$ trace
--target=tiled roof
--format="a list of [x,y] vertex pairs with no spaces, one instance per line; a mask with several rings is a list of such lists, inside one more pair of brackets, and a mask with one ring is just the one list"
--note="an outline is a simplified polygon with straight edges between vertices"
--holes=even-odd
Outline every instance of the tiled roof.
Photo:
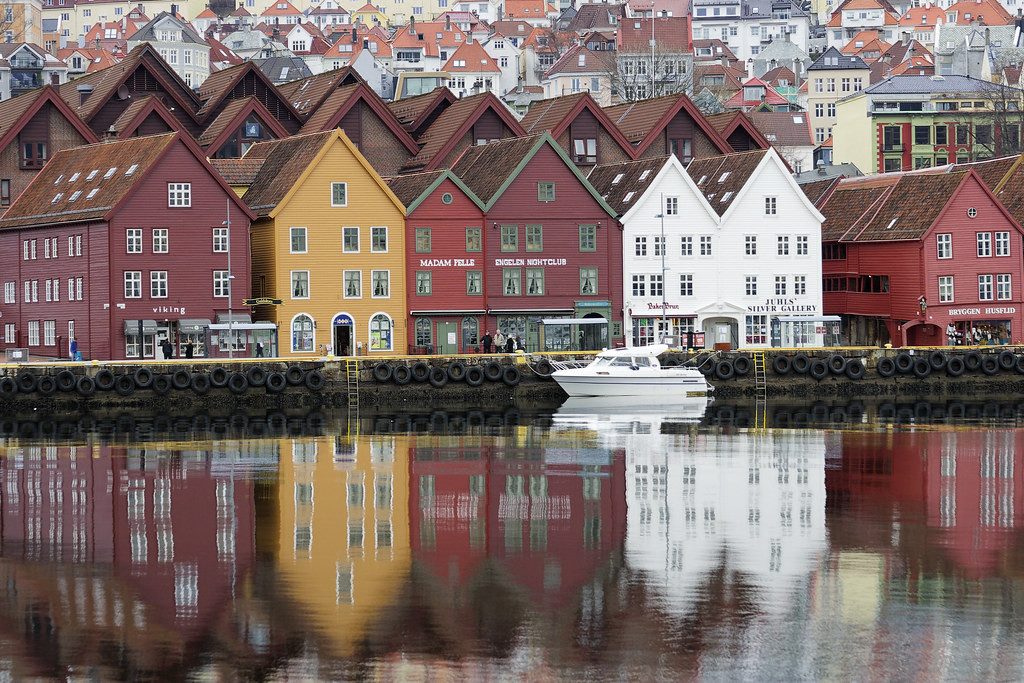
[[651,49],[650,40],[654,39],[661,54],[691,53],[689,18],[684,16],[654,18],[654,26],[651,25],[652,19],[623,19],[618,23],[617,46],[618,51],[632,53],[640,51],[650,54]]
[[520,122],[527,133],[539,133],[545,130],[552,131],[562,123],[565,118],[578,104],[582,99],[589,97],[589,93],[581,92],[533,102]]
[[356,96],[363,86],[358,83],[343,86],[331,93],[321,106],[317,108],[303,126],[302,133],[320,132],[341,109],[346,108],[350,99]]
[[455,51],[444,65],[441,70],[453,73],[473,73],[490,72],[501,73],[501,69],[495,61],[484,49],[478,41],[471,43],[464,43],[459,47]]
[[755,78],[751,78],[742,84],[744,87],[723,103],[726,108],[752,107],[760,105],[763,100],[759,97],[755,100],[750,100],[746,99],[747,87],[758,88],[764,88],[764,102],[771,106],[784,105],[789,103],[789,101],[761,79]]
[[233,100],[227,104],[206,128],[202,132],[197,141],[202,148],[214,142],[217,138],[224,130],[251,101],[256,100],[255,96],[252,96],[240,99]]
[[42,169],[29,186],[17,199],[0,220],[0,229],[30,225],[75,222],[90,220],[104,220],[112,209],[131,193],[179,136],[176,132],[161,135],[131,138],[58,151]]
[[817,206],[818,203],[828,190],[834,185],[839,182],[839,178],[827,178],[825,179],[801,184],[800,188],[805,194],[811,202]]
[[283,99],[291,103],[294,108],[303,116],[307,116],[334,90],[347,81],[354,82],[362,82],[356,72],[349,67],[338,69],[281,84],[278,89]]
[[808,67],[808,71],[817,70],[865,69],[869,68],[860,57],[844,55],[834,47],[830,47],[813,63]]
[[[463,127],[479,117],[485,109],[491,107],[499,113],[507,111],[504,105],[488,91],[480,94],[462,98],[455,101],[446,109],[441,114],[418,139],[421,148],[418,154],[407,163],[406,169],[411,170],[422,169],[440,153]],[[519,125],[510,114],[506,124],[513,128],[514,133],[519,133]]]
[[615,211],[617,216],[621,216],[634,206],[639,198],[644,194],[659,172],[670,157],[666,156],[659,156],[628,162],[602,165],[594,167],[588,176],[588,180],[602,197]]
[[450,92],[446,87],[441,86],[427,93],[404,98],[387,103],[388,107],[403,126],[413,124],[428,110],[432,108],[439,99],[445,98],[450,101],[454,100],[454,96],[450,96]]
[[266,160],[262,158],[255,158],[225,159],[215,158],[209,160],[211,164],[229,185],[250,185]]
[[603,74],[613,73],[615,69],[615,53],[608,51],[593,51],[582,45],[573,45],[563,53],[547,71],[545,77],[563,74]]
[[642,153],[654,138],[651,134],[656,127],[666,125],[673,116],[684,110],[693,120],[696,128],[702,130],[723,153],[730,151],[728,144],[709,124],[697,108],[684,93],[653,98],[604,108],[605,112],[630,143],[635,145],[635,153]]
[[264,164],[241,199],[259,216],[267,216],[286,195],[327,141],[334,135],[334,130],[312,134],[296,136],[284,139],[259,143],[251,147],[243,159],[264,159]]
[[979,175],[984,183],[991,191],[996,192],[1000,183],[1009,172],[1019,166],[1020,155],[1016,155],[965,164],[955,164],[950,166],[949,170],[954,172],[972,169]]
[[530,155],[543,138],[542,134],[505,139],[479,146],[469,147],[451,169],[480,199],[487,206],[502,186],[511,176],[520,163]]
[[768,141],[778,146],[814,146],[809,126],[809,118],[805,112],[754,112],[748,115],[755,126],[764,136]]
[[61,98],[58,91],[50,84],[23,94],[0,102],[0,148],[7,147],[16,137],[24,125],[48,102],[52,104],[82,136],[86,141],[96,141],[96,135],[68,106]]
[[870,218],[871,211],[877,202],[888,193],[892,185],[898,181],[897,174],[886,174],[873,178],[868,182],[843,180],[834,190],[823,205],[818,207],[825,219],[822,225],[822,241],[839,241],[856,225]]
[[447,173],[447,168],[433,171],[405,174],[384,179],[392,191],[404,206],[408,207],[414,202],[441,176]]
[[721,216],[731,205],[732,201],[745,185],[766,154],[766,149],[695,159],[687,166],[687,172],[713,208]]

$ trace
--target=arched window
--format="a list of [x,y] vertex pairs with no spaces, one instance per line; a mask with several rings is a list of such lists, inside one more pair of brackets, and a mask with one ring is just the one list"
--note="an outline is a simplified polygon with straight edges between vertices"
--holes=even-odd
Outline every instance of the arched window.
[[292,320],[292,344],[291,348],[293,352],[312,352],[314,348],[315,335],[315,331],[313,319],[306,314],[299,314]]
[[432,326],[431,319],[427,317],[417,317],[415,324],[415,346],[422,347],[431,346],[433,342],[432,335]]
[[386,313],[377,313],[370,320],[370,351],[388,351],[392,350],[392,320]]

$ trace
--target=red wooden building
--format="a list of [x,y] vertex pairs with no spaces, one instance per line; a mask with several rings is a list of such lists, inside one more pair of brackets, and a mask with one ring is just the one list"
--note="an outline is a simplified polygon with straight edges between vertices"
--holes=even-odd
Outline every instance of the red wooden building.
[[[451,169],[482,202],[485,210],[483,240],[487,263],[483,273],[486,316],[484,328],[520,336],[529,351],[540,348],[539,324],[546,320],[557,320],[545,326],[545,348],[606,348],[622,341],[622,234],[614,211],[599,195],[548,133],[537,136],[513,138],[468,148]],[[560,341],[553,344],[553,335],[560,335]]]
[[5,294],[1,308],[5,347],[26,347],[34,354],[66,358],[71,337],[84,357],[98,359],[159,358],[159,340],[167,338],[181,348],[189,339],[196,344],[195,355],[203,356],[204,327],[229,315],[229,281],[235,310],[249,294],[249,225],[254,215],[213,169],[190,137],[172,133],[85,146],[57,152],[0,220],[0,249],[11,257],[3,274]]
[[406,251],[408,330],[408,345],[411,353],[433,353],[450,354],[471,352],[478,347],[480,338],[487,329],[484,290],[484,272],[487,262],[484,235],[484,209],[479,199],[449,169],[398,176],[388,180],[389,186],[406,208]]
[[844,180],[823,195],[818,204],[827,221],[823,224],[823,312],[842,316],[846,342],[855,345],[961,345],[1017,343],[1024,335],[1024,270],[1021,251],[1023,230],[973,170],[955,172],[892,174]]

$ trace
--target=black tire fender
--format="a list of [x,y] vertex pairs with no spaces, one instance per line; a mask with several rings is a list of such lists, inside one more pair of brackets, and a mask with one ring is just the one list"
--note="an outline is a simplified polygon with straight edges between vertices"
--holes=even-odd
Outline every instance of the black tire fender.
[[791,370],[792,366],[792,362],[789,356],[783,355],[776,355],[772,361],[772,369],[775,374],[786,376]]
[[191,386],[191,374],[186,370],[179,368],[173,372],[170,378],[173,388],[179,390],[183,390]]
[[535,373],[543,377],[549,377],[551,374],[553,369],[550,361],[546,358],[541,358],[537,363],[534,369]]
[[945,368],[947,361],[945,353],[941,350],[934,350],[929,354],[928,358],[933,370],[941,370]]
[[809,371],[810,363],[809,357],[803,353],[798,353],[792,358],[791,367],[792,371],[798,374],[805,374]]
[[154,374],[149,368],[143,367],[136,369],[133,376],[134,381],[137,388],[149,388],[153,380]]
[[117,376],[114,385],[114,389],[118,395],[125,396],[133,394],[137,386],[133,375],[126,374]]
[[37,391],[44,396],[50,396],[57,392],[57,383],[54,377],[46,375],[39,377],[37,381]]
[[720,360],[715,367],[715,377],[720,380],[727,380],[733,378],[735,371],[733,363],[728,360]]
[[866,371],[863,362],[859,359],[854,358],[848,361],[846,365],[845,374],[849,379],[856,380],[862,379],[865,375]]
[[513,365],[510,365],[505,368],[502,373],[502,381],[509,386],[515,386],[521,381],[521,373],[517,367]]
[[216,367],[211,369],[209,373],[210,383],[213,388],[223,388],[227,385],[230,374],[224,367]]
[[922,379],[928,377],[932,370],[931,364],[927,358],[916,358],[913,363],[913,373],[918,379]]
[[266,378],[264,386],[268,393],[278,393],[284,390],[287,385],[287,381],[283,373],[275,371],[269,373]]
[[286,368],[284,375],[289,385],[294,386],[298,386],[304,384],[304,373],[301,367],[293,365]]
[[949,377],[958,377],[962,375],[966,368],[965,362],[963,358],[959,356],[952,356],[947,359],[946,366],[946,372]]
[[76,389],[77,379],[76,375],[71,370],[65,369],[59,372],[56,376],[57,385],[59,390],[65,392],[73,391]]
[[425,362],[418,361],[411,366],[412,379],[417,382],[423,382],[428,380],[430,368]]
[[988,376],[995,375],[1000,369],[1000,363],[997,357],[993,355],[988,354],[983,357],[980,367],[983,373]]
[[[304,383],[307,388],[312,391],[319,391],[324,388],[326,381],[324,376],[318,369],[314,369],[305,374]],[[400,366],[404,368],[405,366]]]
[[255,387],[262,387],[265,383],[268,374],[265,368],[259,365],[253,365],[246,370],[246,378],[250,386]]
[[451,381],[460,381],[464,380],[466,368],[465,364],[460,361],[455,361],[448,366],[447,369],[448,376]]
[[230,375],[227,385],[230,391],[235,394],[242,394],[247,390],[249,385],[245,374],[239,372],[235,372]]
[[189,384],[191,389],[198,395],[204,395],[210,391],[212,384],[209,375],[202,373],[196,373],[191,375]]
[[891,377],[896,373],[896,365],[894,359],[887,356],[879,359],[876,365],[876,370],[879,376],[886,378]]
[[906,352],[899,352],[895,358],[895,366],[898,372],[902,374],[906,374],[912,371],[914,366],[914,357]]
[[834,374],[839,375],[844,374],[848,363],[846,358],[839,354],[833,354],[827,361],[829,370]]
[[819,381],[825,378],[829,373],[829,365],[823,359],[814,359],[810,364],[808,371],[812,378]]
[[750,358],[744,355],[739,355],[732,362],[735,375],[739,377],[746,376],[752,368],[753,364]]
[[373,375],[375,380],[380,383],[386,383],[391,380],[393,373],[392,367],[387,362],[379,362],[373,366]]
[[465,381],[468,386],[474,387],[479,386],[483,383],[485,378],[483,370],[480,366],[474,365],[468,367],[466,372]]
[[92,396],[96,390],[96,381],[91,377],[84,375],[76,379],[76,390],[79,395],[85,397]]
[[174,384],[172,377],[165,374],[159,374],[154,376],[151,382],[150,387],[153,392],[162,395],[168,393]]
[[393,370],[392,377],[396,384],[401,385],[407,385],[412,379],[412,372],[408,365],[397,365]]
[[36,390],[38,381],[34,373],[26,370],[19,373],[16,378],[18,389],[22,393],[31,393]]
[[436,366],[430,369],[428,380],[431,385],[436,388],[440,388],[446,385],[448,381],[448,374],[444,367]]
[[999,353],[998,358],[999,363],[1002,369],[1007,370],[1014,369],[1016,362],[1016,357],[1011,350],[1006,349]]
[[964,361],[966,370],[973,372],[978,370],[981,367],[982,357],[980,353],[976,351],[969,351],[964,357]]
[[488,362],[484,368],[484,373],[487,380],[492,381],[497,381],[502,379],[503,371],[502,365],[498,362],[493,360]]

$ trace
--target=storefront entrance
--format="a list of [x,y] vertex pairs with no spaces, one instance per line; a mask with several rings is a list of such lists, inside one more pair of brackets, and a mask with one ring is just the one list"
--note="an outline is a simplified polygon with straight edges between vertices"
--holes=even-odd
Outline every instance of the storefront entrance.
[[458,324],[455,322],[442,322],[438,321],[436,325],[437,339],[437,353],[443,355],[454,355],[459,353],[458,336]]
[[332,321],[332,333],[333,355],[346,356],[352,355],[354,336],[354,322],[351,316],[344,314],[337,314]]

